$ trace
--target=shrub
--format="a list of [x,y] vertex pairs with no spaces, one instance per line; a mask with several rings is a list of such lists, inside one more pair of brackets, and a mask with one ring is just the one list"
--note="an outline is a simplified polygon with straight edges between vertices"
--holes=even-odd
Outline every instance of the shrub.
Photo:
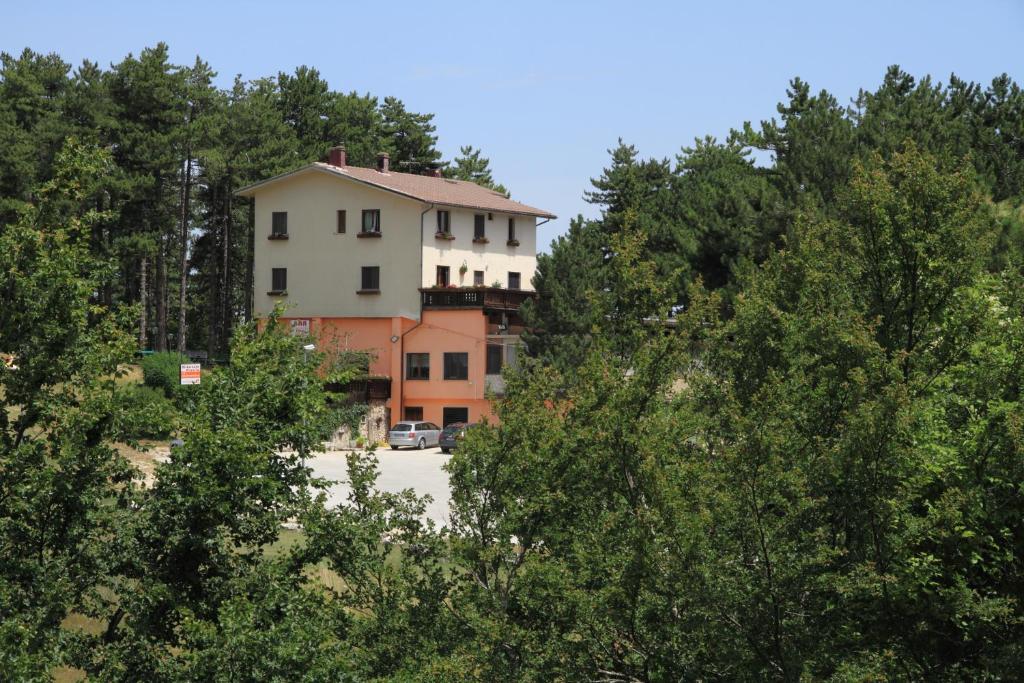
[[173,403],[159,389],[141,385],[129,385],[118,389],[114,397],[115,408],[113,432],[116,439],[123,440],[144,438],[163,439],[169,437],[176,427],[178,414]]
[[148,387],[161,390],[166,398],[174,398],[179,389],[180,373],[180,364],[189,362],[188,358],[176,352],[159,352],[143,358],[141,362],[143,377],[143,383]]

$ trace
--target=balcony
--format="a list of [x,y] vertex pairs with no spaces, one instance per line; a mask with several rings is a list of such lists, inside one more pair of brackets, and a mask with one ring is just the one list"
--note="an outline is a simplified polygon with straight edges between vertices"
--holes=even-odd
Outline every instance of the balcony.
[[490,310],[517,311],[524,301],[536,296],[535,292],[522,290],[511,290],[499,288],[479,287],[453,288],[434,287],[420,289],[422,305],[424,309],[457,308],[480,308]]

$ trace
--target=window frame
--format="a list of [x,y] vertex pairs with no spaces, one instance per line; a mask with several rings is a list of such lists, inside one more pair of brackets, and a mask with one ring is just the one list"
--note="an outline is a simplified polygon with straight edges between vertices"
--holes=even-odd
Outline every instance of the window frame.
[[484,276],[485,277],[484,271],[480,270],[474,270],[474,287],[481,287],[485,286]]
[[[469,352],[443,352],[443,379],[447,381],[467,381],[469,378]],[[456,366],[454,361],[464,359],[464,362]],[[460,370],[463,372],[454,372]]]
[[346,234],[347,230],[347,211],[342,209],[336,210],[336,230],[335,234]]
[[[382,233],[381,226],[381,209],[362,209],[361,234],[374,234],[378,235]],[[372,222],[374,229],[366,230],[367,216],[372,216],[375,218]]]
[[[287,291],[287,267],[271,267],[271,293],[283,293]],[[279,274],[281,278],[281,286],[277,287]]]
[[[491,343],[486,345],[486,356],[485,360],[486,364],[485,375],[496,375],[501,374],[502,367],[504,366],[504,344]],[[497,368],[492,363],[492,355],[496,350]]]
[[508,242],[513,242],[517,241],[516,230],[516,222],[515,217],[508,217]]
[[[406,366],[405,379],[412,381],[429,381],[430,377],[430,352],[406,352]],[[414,356],[421,360],[426,359],[425,364],[418,364],[414,366],[411,362]],[[414,377],[413,369],[417,371]]]
[[[435,287],[448,287],[451,283],[451,270],[449,266],[441,265],[437,265],[435,272]],[[442,272],[444,276],[442,279]]]
[[446,235],[451,235],[450,210],[437,210],[437,228],[436,230],[437,234]]
[[[405,412],[405,417],[400,421],[407,422],[419,422],[423,421],[423,406],[405,406],[404,410]],[[419,415],[416,417],[410,417],[411,411],[419,411],[413,414]]]
[[[522,277],[521,272],[509,271],[508,274],[508,288],[518,290],[522,289]],[[516,283],[513,287],[513,276],[515,276]]]
[[[380,266],[361,266],[361,273],[360,288],[358,291],[361,293],[375,293],[380,292]],[[376,282],[376,287],[367,287],[367,275],[372,273]]]
[[474,229],[473,240],[481,240],[486,239],[486,218],[485,214],[474,214]]
[[[285,239],[289,236],[288,229],[288,211],[276,211],[271,213],[271,228],[270,237],[273,239]],[[279,218],[281,221],[281,225],[278,224]]]

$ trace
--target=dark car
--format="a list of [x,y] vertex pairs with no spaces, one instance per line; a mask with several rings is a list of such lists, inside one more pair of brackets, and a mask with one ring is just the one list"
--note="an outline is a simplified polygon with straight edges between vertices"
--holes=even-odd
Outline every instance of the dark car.
[[440,436],[439,443],[442,453],[448,453],[455,449],[460,441],[465,437],[466,431],[477,423],[467,423],[457,422],[450,424],[443,429]]

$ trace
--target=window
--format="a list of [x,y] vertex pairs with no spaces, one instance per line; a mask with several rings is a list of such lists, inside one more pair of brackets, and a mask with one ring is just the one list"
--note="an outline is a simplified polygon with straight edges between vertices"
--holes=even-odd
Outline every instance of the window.
[[379,266],[364,266],[361,270],[361,287],[360,291],[370,292],[379,291]]
[[469,412],[468,408],[462,407],[443,407],[443,418],[442,420],[444,427],[454,423],[469,423]]
[[[429,380],[429,353],[406,353],[406,380]],[[406,419],[416,419],[410,418],[407,415]]]
[[516,272],[508,272],[508,289],[521,289],[521,278],[520,273]]
[[405,409],[404,420],[409,421],[419,421],[423,419],[423,408],[421,407],[406,406]]
[[486,365],[486,374],[491,375],[500,374],[502,366],[503,356],[503,346],[500,344],[490,344],[487,346]]
[[437,233],[442,234],[450,234],[450,213],[446,210],[439,210],[437,213]]
[[287,288],[287,268],[272,268],[272,287],[271,291],[277,293],[283,293]]
[[513,242],[517,241],[516,234],[515,218],[511,217],[508,220],[508,241]]
[[484,286],[484,271],[476,270],[475,269],[473,278],[474,286]]
[[272,212],[272,226],[271,237],[287,237],[288,233],[287,228],[287,212]]
[[444,380],[468,380],[468,353],[462,353],[454,352],[452,353],[444,353]]
[[346,233],[346,210],[337,210],[337,215],[336,234],[342,234]]
[[371,210],[362,210],[362,233],[380,233],[380,209],[373,209]]
[[484,239],[486,237],[485,230],[485,216],[482,214],[476,214],[474,217],[474,240]]
[[436,287],[447,287],[450,282],[450,268],[447,266],[436,266]]

